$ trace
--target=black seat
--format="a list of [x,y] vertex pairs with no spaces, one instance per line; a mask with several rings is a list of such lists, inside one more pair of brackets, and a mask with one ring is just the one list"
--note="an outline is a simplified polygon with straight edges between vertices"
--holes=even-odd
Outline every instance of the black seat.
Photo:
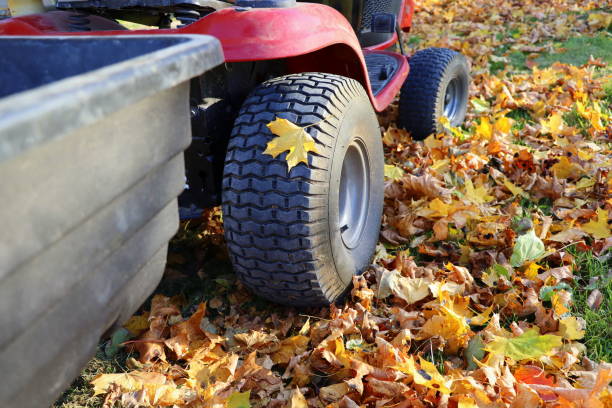
[[342,13],[352,25],[360,41],[362,47],[369,47],[374,45],[383,43],[391,39],[394,33],[386,33],[372,32],[371,25],[373,16],[379,13],[389,13],[399,17],[401,9],[401,0],[321,0],[310,2],[328,5],[336,9]]

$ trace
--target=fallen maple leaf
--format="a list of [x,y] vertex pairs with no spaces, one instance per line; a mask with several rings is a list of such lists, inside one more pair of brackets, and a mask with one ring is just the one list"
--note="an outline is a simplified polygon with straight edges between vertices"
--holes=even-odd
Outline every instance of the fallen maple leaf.
[[584,169],[578,164],[570,161],[566,156],[559,157],[559,161],[552,166],[551,169],[557,178],[561,179],[574,178],[578,178],[585,173]]
[[559,335],[568,340],[578,340],[583,338],[585,333],[584,328],[585,323],[584,320],[580,321],[577,317],[573,316],[572,316],[559,320]]
[[510,358],[515,361],[519,361],[531,359],[536,359],[551,353],[553,349],[562,345],[562,337],[553,335],[540,335],[538,329],[533,328],[516,337],[509,337],[494,336],[494,340],[489,343],[485,346],[485,350],[494,353],[500,354]]
[[404,171],[400,168],[396,166],[392,165],[385,164],[384,167],[384,177],[389,179],[392,180],[398,180],[402,178],[404,174]]
[[466,178],[465,185],[466,190],[465,197],[469,200],[477,204],[483,204],[492,201],[493,197],[489,195],[487,189],[482,185],[475,188],[471,180]]
[[446,189],[441,186],[442,182],[428,173],[426,173],[420,176],[415,176],[407,173],[402,179],[402,186],[404,187],[404,191],[409,197],[418,198],[425,197],[434,199],[440,197],[448,196],[450,194],[450,190]]
[[128,392],[141,390],[146,384],[159,385],[165,384],[167,381],[166,377],[161,373],[153,372],[133,371],[128,373],[112,374],[101,374],[95,377],[91,382],[94,388],[94,395],[99,395],[108,392],[112,384],[120,386],[123,392]]
[[250,391],[245,392],[235,392],[230,395],[226,403],[226,408],[251,408],[250,399]]
[[278,118],[266,125],[276,137],[270,140],[267,144],[264,154],[268,154],[275,158],[285,151],[289,151],[285,159],[288,165],[288,171],[300,163],[308,163],[308,152],[319,153],[314,140],[307,132],[304,127],[298,126],[286,119]]
[[[519,383],[530,384],[538,384],[551,386],[555,386],[556,382],[554,376],[546,373],[542,368],[530,365],[523,365],[525,366],[520,366],[513,372],[514,376]],[[546,401],[553,401],[557,399],[557,395],[549,391],[542,391],[538,393],[542,399]]]
[[413,358],[409,357],[398,369],[403,372],[412,376],[415,383],[440,392],[443,394],[450,394],[449,384],[439,372],[433,363],[423,359],[422,357],[419,357],[419,367],[418,369]]
[[590,234],[597,239],[608,238],[611,236],[611,227],[608,223],[609,219],[610,219],[608,211],[602,208],[597,208],[597,216],[596,220],[592,220],[585,224],[581,225],[581,229],[586,232]]

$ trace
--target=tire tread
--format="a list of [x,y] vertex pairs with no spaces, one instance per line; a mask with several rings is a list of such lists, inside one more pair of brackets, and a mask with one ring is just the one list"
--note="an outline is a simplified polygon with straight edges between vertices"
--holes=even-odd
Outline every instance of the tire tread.
[[[223,183],[223,214],[229,253],[237,275],[255,293],[276,302],[297,306],[308,306],[328,304],[342,294],[346,288],[332,276],[335,272],[321,260],[331,256],[329,245],[327,195],[330,159],[333,153],[334,133],[340,126],[343,113],[353,98],[365,95],[362,87],[352,79],[330,74],[307,73],[289,75],[269,80],[255,89],[246,100],[238,117],[228,146]],[[267,143],[274,136],[265,125],[276,118],[277,114],[299,126],[314,125],[307,128],[320,150],[320,154],[309,154],[309,165],[299,164],[288,173],[284,153],[274,158],[263,154]]]

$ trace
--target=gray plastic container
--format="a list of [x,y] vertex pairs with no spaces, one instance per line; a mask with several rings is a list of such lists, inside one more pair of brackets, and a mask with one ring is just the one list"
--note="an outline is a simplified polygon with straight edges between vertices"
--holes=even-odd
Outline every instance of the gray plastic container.
[[48,407],[91,357],[102,334],[128,319],[158,284],[165,265],[168,241],[178,228],[177,197],[185,187],[183,152],[190,142],[189,80],[224,61],[218,40],[209,36],[148,36],[78,37],[0,37],[0,178],[0,407]]

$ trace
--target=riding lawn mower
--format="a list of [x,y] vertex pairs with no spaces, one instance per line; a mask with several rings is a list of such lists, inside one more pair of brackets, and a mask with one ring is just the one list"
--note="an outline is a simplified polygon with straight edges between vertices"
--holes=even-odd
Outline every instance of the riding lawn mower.
[[[389,106],[399,93],[399,124],[419,140],[440,130],[440,118],[445,115],[453,126],[462,123],[466,112],[469,80],[468,65],[462,54],[446,49],[430,48],[406,56],[402,38],[410,30],[414,8],[413,0],[328,0],[302,3],[291,0],[238,0],[234,3],[211,0],[59,0],[54,11],[16,17],[0,21],[0,35],[40,36],[45,35],[86,36],[209,34],[220,40],[226,63],[191,81],[190,99],[192,142],[186,153],[186,189],[179,199],[182,218],[200,215],[202,209],[222,204],[225,237],[234,269],[243,282],[258,295],[287,305],[306,306],[329,304],[344,295],[354,275],[369,267],[378,239],[383,203],[383,149],[376,114]],[[289,170],[283,154],[274,158],[263,151],[274,136],[266,125],[279,117],[306,128],[319,150],[309,155],[308,161]],[[147,25],[147,29],[127,30],[124,21]]]

